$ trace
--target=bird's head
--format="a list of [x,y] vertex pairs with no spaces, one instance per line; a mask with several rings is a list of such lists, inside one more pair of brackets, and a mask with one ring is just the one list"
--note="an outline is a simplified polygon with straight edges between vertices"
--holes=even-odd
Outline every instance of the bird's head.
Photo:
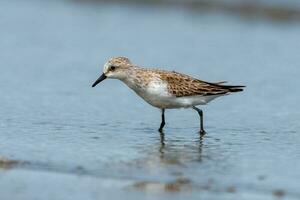
[[121,79],[126,78],[128,69],[133,66],[132,65],[131,61],[128,58],[124,57],[114,57],[110,59],[104,64],[103,70],[103,74],[95,81],[95,83],[91,86],[94,87],[102,81],[106,79],[107,78]]

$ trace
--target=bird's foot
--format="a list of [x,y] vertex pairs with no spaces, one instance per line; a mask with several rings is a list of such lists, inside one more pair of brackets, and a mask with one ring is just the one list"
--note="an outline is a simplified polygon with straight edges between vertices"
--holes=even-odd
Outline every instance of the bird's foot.
[[163,133],[163,129],[165,125],[165,122],[162,122],[158,130],[160,133]]
[[205,135],[206,133],[207,132],[203,129],[201,129],[199,133],[201,136]]

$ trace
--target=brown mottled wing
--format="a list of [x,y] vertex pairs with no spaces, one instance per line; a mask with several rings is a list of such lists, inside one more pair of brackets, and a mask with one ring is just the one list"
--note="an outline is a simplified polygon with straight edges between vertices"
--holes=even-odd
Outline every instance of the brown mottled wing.
[[232,86],[220,85],[217,83],[211,83],[199,80],[189,76],[175,72],[175,71],[171,72],[163,71],[158,71],[162,80],[168,82],[168,91],[173,95],[177,97],[191,96],[198,95],[208,96],[211,95],[218,95],[225,94],[229,92],[236,92],[241,91],[243,90],[239,88],[244,86]]

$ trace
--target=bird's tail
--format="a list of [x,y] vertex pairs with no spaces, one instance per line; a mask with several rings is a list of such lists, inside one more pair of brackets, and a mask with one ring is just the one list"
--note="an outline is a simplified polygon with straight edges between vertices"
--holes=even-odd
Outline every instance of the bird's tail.
[[234,85],[220,85],[222,88],[230,90],[228,91],[231,92],[239,92],[243,91],[243,88],[247,86],[236,85],[232,86]]

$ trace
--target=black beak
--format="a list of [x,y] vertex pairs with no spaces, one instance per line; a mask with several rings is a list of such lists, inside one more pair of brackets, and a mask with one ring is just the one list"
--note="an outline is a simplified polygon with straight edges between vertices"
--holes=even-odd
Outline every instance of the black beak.
[[105,74],[103,73],[95,82],[92,86],[93,87],[94,87],[102,81],[106,79],[107,78]]

